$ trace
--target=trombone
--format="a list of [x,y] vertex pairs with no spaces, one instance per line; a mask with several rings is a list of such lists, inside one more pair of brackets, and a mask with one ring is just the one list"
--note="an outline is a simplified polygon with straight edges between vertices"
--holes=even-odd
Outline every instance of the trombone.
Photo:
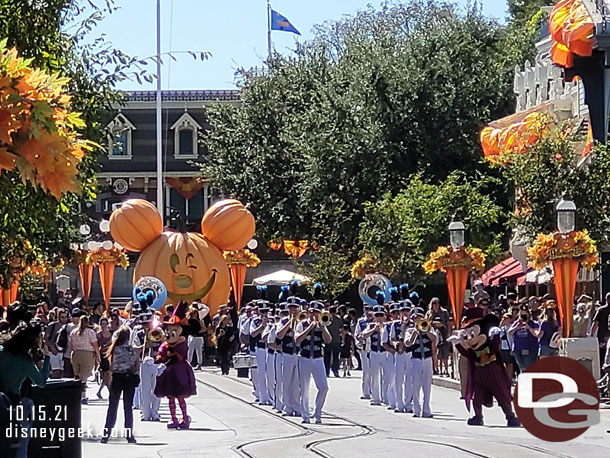
[[304,311],[299,312],[296,318],[296,322],[298,323],[307,319],[308,318],[308,314],[307,312],[303,310]]

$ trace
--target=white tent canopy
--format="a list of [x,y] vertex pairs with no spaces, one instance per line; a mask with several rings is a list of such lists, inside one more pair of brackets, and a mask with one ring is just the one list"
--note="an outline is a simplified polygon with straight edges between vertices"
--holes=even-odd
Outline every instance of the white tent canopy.
[[310,278],[300,274],[286,270],[278,270],[278,271],[256,278],[251,281],[254,286],[281,286],[289,284],[291,281],[295,280],[302,284],[310,282]]

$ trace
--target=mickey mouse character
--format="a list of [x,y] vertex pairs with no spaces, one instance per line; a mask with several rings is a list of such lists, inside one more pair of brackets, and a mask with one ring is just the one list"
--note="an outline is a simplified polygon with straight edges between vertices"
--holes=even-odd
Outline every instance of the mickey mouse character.
[[457,335],[451,336],[448,340],[456,344],[457,350],[468,359],[468,376],[465,400],[468,411],[472,400],[475,415],[467,421],[469,425],[483,425],[483,406],[492,407],[494,397],[505,414],[508,427],[519,427],[520,423],[513,411],[511,403],[510,381],[501,358],[501,347],[499,323],[498,317],[492,314],[485,315],[483,309],[476,307],[466,311],[463,328]]
[[[172,316],[162,323],[166,338],[164,343],[160,346],[156,360],[166,365],[166,369],[158,376],[154,393],[159,397],[168,397],[172,422],[166,426],[170,429],[189,429],[191,420],[187,413],[186,398],[196,394],[196,383],[193,369],[187,357],[188,351],[187,339],[188,335],[195,334],[201,330],[196,326],[187,324],[187,310],[188,306],[185,301],[181,301],[176,307]],[[178,422],[175,402],[177,398],[182,412],[182,420]]]

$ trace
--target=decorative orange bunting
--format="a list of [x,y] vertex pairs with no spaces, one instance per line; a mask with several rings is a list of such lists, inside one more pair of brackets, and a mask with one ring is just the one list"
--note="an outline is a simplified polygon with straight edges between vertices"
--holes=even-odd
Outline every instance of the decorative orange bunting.
[[277,240],[272,240],[268,242],[268,246],[274,251],[279,251],[282,247],[282,242]]
[[174,189],[183,197],[188,200],[195,196],[205,185],[205,181],[200,178],[196,177],[166,177],[166,182]]
[[307,240],[293,241],[295,240],[284,240],[284,250],[286,254],[290,256],[294,256],[295,258],[299,258],[303,256],[307,250],[309,246],[309,241]]
[[593,47],[593,37],[595,29],[595,25],[592,18],[582,0],[561,0],[555,6],[551,12],[549,18],[549,27],[554,43],[551,52],[551,57],[554,63],[565,68],[569,68],[573,66],[574,55],[586,57],[592,55]]

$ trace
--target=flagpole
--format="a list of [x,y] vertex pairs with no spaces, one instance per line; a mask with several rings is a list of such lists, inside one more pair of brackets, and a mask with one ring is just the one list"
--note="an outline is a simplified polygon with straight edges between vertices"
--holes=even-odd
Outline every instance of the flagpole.
[[271,31],[271,11],[270,0],[267,0],[267,13],[268,19],[267,23],[268,27],[267,33],[268,49],[268,57],[270,60],[272,52]]
[[164,208],[163,183],[163,168],[162,145],[162,104],[161,81],[161,11],[160,0],[156,1],[156,58],[157,62],[156,73],[157,84],[156,91],[156,156],[157,168],[156,172],[157,182],[157,208],[161,216],[162,223],[164,222],[165,214]]

